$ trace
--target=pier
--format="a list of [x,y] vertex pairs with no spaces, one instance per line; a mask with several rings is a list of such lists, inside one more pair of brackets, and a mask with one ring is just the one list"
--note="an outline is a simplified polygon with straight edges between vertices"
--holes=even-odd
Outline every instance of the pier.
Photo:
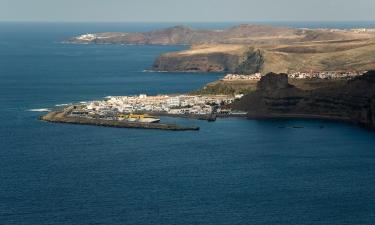
[[126,128],[130,128],[153,129],[165,130],[176,131],[198,131],[200,127],[194,126],[182,126],[175,124],[153,123],[129,122],[125,121],[111,120],[101,119],[97,119],[82,117],[71,116],[67,115],[65,111],[54,111],[40,117],[41,120],[50,122],[59,123],[79,124],[82,125],[92,125],[109,127]]

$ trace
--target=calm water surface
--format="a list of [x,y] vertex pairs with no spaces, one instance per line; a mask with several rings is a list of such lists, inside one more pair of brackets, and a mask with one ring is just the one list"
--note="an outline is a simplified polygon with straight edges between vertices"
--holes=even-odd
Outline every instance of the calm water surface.
[[[66,38],[80,33],[102,31],[141,31],[166,26],[161,24],[0,24],[0,224],[30,225],[51,224],[177,224],[181,225],[204,224],[233,224],[344,225],[371,225],[375,223],[375,133],[352,125],[323,121],[293,120],[256,121],[240,119],[221,119],[213,123],[201,121],[167,118],[167,121],[200,126],[200,132],[174,132],[151,130],[135,130],[45,123],[37,120],[40,113],[26,111],[35,108],[49,108],[57,104],[98,99],[108,95],[128,95],[142,93],[149,94],[187,92],[219,78],[223,74],[145,73],[141,71],[150,67],[155,57],[162,53],[187,48],[182,46],[69,45],[59,43]],[[281,128],[303,125],[303,129]]]

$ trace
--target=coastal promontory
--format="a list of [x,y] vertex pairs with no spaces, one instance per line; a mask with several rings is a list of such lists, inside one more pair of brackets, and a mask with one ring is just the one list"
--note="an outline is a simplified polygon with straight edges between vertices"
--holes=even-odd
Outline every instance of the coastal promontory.
[[363,75],[347,81],[343,84],[330,87],[319,88],[312,90],[303,90],[288,83],[288,78],[286,74],[280,74],[270,73],[262,77],[257,86],[257,90],[246,95],[237,102],[233,104],[233,109],[248,111],[248,117],[253,118],[315,118],[339,120],[353,122],[369,127],[375,128],[375,71],[370,71]]

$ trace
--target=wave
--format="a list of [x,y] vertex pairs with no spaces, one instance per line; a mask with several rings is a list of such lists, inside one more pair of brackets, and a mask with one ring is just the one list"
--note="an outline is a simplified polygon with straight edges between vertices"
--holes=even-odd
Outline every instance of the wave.
[[38,109],[30,109],[26,111],[37,112],[50,112],[51,110],[47,108],[42,108]]
[[70,103],[66,103],[68,104],[57,104],[54,106],[59,107],[71,105],[73,104]]
[[144,70],[141,72],[146,73],[171,73],[171,71],[164,71],[150,70]]

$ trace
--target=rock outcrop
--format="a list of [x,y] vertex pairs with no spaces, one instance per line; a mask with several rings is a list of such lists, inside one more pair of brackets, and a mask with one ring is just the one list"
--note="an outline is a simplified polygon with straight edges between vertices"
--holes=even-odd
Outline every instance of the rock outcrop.
[[269,73],[268,75],[263,77],[258,83],[257,86],[259,89],[264,91],[267,92],[275,90],[289,88],[293,86],[288,83],[288,76],[287,74],[283,74]]
[[347,81],[345,85],[328,88],[323,88],[307,91],[302,90],[286,82],[288,77],[284,74],[275,74],[271,73],[264,76],[258,84],[256,91],[245,96],[233,105],[233,109],[246,110],[250,118],[277,118],[281,117],[302,118],[320,118],[340,120],[354,122],[370,127],[375,128],[375,71],[370,71],[360,77]]
[[240,64],[235,66],[235,68],[234,73],[239,74],[251,74],[256,73],[262,71],[263,66],[264,62],[264,58],[261,50],[257,49],[258,50],[250,49],[246,54],[246,56],[243,61],[240,62]]

